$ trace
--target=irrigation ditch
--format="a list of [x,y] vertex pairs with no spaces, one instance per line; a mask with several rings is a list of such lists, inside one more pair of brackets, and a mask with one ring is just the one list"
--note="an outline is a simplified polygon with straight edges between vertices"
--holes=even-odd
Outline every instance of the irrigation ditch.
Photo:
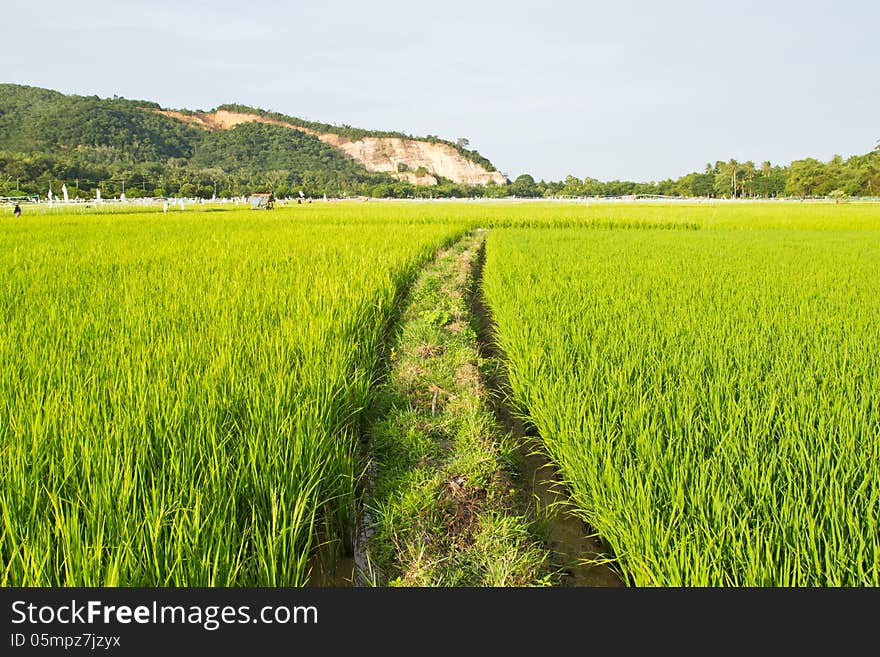
[[621,578],[610,565],[613,561],[611,551],[574,511],[568,494],[553,463],[542,450],[540,436],[515,411],[511,401],[513,397],[506,371],[505,360],[494,338],[495,326],[483,296],[481,283],[485,258],[485,241],[482,242],[474,268],[475,292],[471,300],[471,307],[478,330],[478,344],[481,356],[486,364],[484,375],[489,392],[489,401],[494,412],[506,431],[513,436],[519,447],[520,462],[518,483],[523,505],[534,506],[537,525],[544,540],[550,550],[558,577],[555,584],[565,586],[619,587],[623,585]]
[[553,586],[618,586],[623,583],[610,565],[609,552],[572,510],[554,467],[541,451],[539,438],[513,409],[504,364],[493,337],[494,325],[482,297],[481,286],[487,231],[480,228],[438,251],[402,297],[390,326],[386,352],[381,356],[383,373],[373,406],[365,415],[361,448],[364,459],[363,506],[356,512],[357,524],[348,540],[327,540],[310,560],[313,586]]

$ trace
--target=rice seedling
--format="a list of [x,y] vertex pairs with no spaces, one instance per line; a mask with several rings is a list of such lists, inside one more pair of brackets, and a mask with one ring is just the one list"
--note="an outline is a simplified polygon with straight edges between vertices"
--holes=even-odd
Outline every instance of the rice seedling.
[[376,366],[376,353],[396,299],[423,262],[462,231],[461,225],[374,221],[369,225],[340,222],[338,216],[277,211],[271,214],[238,211],[225,213],[31,216],[3,226],[0,243],[0,489],[2,581],[3,585],[298,585],[307,579],[307,558],[318,540],[350,529],[358,467],[354,446],[361,411],[368,403]]
[[550,456],[558,465],[583,516],[612,548],[631,585],[879,585],[880,574],[880,232],[867,229],[877,214],[872,207],[847,231],[845,214],[836,216],[837,229],[811,215],[804,222],[815,230],[785,229],[739,230],[757,219],[746,212],[737,228],[690,231],[495,230],[488,239],[484,286],[497,326],[500,345],[507,355],[511,385],[519,406],[539,431]]
[[304,204],[274,211],[59,211],[0,217],[0,582],[4,585],[297,585],[306,583],[315,546],[350,533],[362,468],[355,449],[365,409],[373,399],[380,352],[399,298],[437,249],[478,226],[491,227],[484,280],[518,402],[541,432],[584,517],[601,532],[634,584],[872,584],[880,579],[880,484],[880,368],[880,206],[856,204],[391,203]]

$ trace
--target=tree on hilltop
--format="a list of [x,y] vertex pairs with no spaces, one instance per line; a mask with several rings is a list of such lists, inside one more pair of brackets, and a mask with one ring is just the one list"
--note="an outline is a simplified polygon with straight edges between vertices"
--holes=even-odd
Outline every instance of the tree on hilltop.
[[528,174],[520,174],[510,186],[510,193],[515,196],[524,197],[531,197],[538,196],[539,194],[534,178]]

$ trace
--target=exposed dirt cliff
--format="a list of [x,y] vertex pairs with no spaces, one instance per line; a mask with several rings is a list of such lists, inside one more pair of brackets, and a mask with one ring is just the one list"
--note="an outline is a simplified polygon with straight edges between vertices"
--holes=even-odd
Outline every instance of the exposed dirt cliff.
[[430,186],[438,185],[438,179],[429,173],[405,171],[406,172],[392,172],[390,175],[395,178],[402,181],[408,182],[415,185]]
[[482,166],[466,158],[449,144],[394,137],[366,137],[354,140],[332,133],[320,133],[311,129],[256,114],[219,110],[215,112],[191,114],[169,110],[151,110],[208,130],[230,129],[242,123],[257,122],[282,126],[314,135],[323,142],[335,147],[362,164],[368,171],[389,173],[396,178],[420,185],[437,185],[437,175],[457,183],[485,185],[491,180],[504,185],[505,180],[501,173],[488,171]]

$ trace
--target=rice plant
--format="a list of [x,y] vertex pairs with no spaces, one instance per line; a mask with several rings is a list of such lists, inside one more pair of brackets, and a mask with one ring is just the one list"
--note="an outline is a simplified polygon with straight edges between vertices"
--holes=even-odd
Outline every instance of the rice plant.
[[325,213],[241,212],[32,216],[4,225],[0,237],[0,483],[2,583],[6,585],[269,585],[301,585],[308,575],[307,560],[318,539],[349,528],[359,467],[354,456],[355,435],[376,374],[376,354],[397,297],[434,250],[463,231],[460,225],[374,221],[369,225],[348,223]]
[[498,329],[498,341],[508,357],[512,391],[560,469],[582,514],[611,547],[631,585],[880,586],[880,232],[867,228],[877,212],[872,210],[847,231],[845,215],[837,215],[838,230],[805,219],[815,230],[785,229],[748,230],[748,213],[736,229],[686,231],[512,230],[492,232],[488,243],[484,285]]

